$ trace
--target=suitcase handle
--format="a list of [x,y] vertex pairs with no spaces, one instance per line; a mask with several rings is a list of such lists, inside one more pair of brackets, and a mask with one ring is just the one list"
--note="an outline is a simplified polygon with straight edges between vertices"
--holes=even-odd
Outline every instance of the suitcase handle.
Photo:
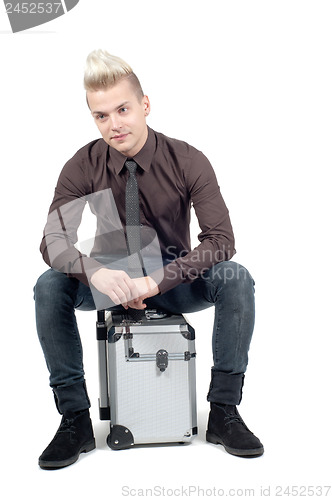
[[148,361],[155,361],[157,366],[161,372],[164,372],[168,366],[168,360],[181,360],[188,361],[192,358],[196,357],[196,353],[191,353],[188,351],[181,353],[169,353],[164,349],[160,349],[155,353],[143,353],[135,352],[132,342],[133,338],[131,334],[127,335],[125,333],[124,337],[125,347],[125,358],[127,362]]

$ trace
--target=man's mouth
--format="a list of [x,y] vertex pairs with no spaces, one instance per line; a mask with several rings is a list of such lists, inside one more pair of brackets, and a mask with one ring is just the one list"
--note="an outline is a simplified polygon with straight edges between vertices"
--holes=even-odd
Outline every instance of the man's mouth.
[[118,141],[124,140],[128,135],[129,134],[119,134],[114,136],[113,135],[112,139]]

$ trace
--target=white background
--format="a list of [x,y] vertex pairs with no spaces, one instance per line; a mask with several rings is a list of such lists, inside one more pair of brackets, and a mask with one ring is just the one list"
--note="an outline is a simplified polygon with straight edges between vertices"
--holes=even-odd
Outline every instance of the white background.
[[[122,498],[126,485],[132,489],[130,497],[156,485],[155,496],[177,496],[180,487],[199,486],[201,491],[190,490],[190,497],[213,496],[219,490],[240,489],[238,496],[249,496],[245,489],[254,488],[256,497],[262,496],[260,487],[273,498],[277,486],[297,485],[314,486],[331,484],[331,329],[330,196],[332,89],[331,51],[332,43],[332,7],[329,1],[294,1],[150,0],[118,2],[108,0],[82,1],[69,13],[45,25],[12,35],[3,7],[0,14],[1,87],[1,258],[2,262],[1,357],[1,455],[3,460],[1,487],[6,498],[91,498],[97,496]],[[131,63],[153,105],[148,124],[161,133],[187,141],[204,152],[213,164],[232,219],[238,252],[234,259],[248,268],[255,279],[257,316],[240,412],[251,429],[261,438],[267,452],[260,459],[246,460],[227,455],[221,446],[205,444],[205,427],[209,409],[206,397],[210,376],[213,309],[189,316],[196,330],[199,435],[190,446],[147,447],[118,452],[110,450],[105,442],[109,426],[98,418],[98,384],[94,313],[78,313],[85,355],[85,365],[98,450],[82,457],[74,466],[51,473],[38,469],[38,457],[55,433],[59,420],[48,384],[48,375],[35,330],[32,288],[38,276],[46,269],[38,249],[54,187],[63,164],[82,146],[99,135],[86,106],[82,80],[86,54],[101,47]]]

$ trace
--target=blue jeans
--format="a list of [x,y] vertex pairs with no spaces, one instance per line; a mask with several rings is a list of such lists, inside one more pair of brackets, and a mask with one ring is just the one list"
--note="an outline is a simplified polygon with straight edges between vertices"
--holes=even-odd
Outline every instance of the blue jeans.
[[[182,284],[165,293],[146,300],[147,307],[163,309],[172,313],[191,313],[215,305],[215,317],[212,337],[213,363],[210,386],[207,401],[228,404],[240,404],[244,377],[248,362],[248,353],[253,331],[255,310],[254,299],[254,282],[248,271],[243,266],[231,261],[217,263],[201,277],[188,284]],[[75,309],[90,311],[95,309],[90,288],[74,278],[70,278],[54,269],[48,269],[38,280],[35,287],[36,324],[39,338],[50,374],[50,385],[53,390],[58,409],[61,414],[69,410],[77,411],[90,407],[84,376],[82,346],[75,316]]]

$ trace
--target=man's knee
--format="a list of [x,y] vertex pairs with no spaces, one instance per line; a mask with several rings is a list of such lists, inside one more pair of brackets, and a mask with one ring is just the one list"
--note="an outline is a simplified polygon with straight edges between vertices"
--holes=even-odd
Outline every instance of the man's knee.
[[211,277],[214,282],[222,286],[232,287],[239,288],[254,288],[254,281],[248,270],[243,266],[235,262],[231,261],[217,263],[211,270]]
[[65,274],[49,269],[42,274],[38,279],[34,288],[34,300],[40,304],[47,303],[51,301],[56,301],[56,297],[62,296],[63,293],[68,292],[71,288],[75,289],[77,286],[76,280],[70,279]]

